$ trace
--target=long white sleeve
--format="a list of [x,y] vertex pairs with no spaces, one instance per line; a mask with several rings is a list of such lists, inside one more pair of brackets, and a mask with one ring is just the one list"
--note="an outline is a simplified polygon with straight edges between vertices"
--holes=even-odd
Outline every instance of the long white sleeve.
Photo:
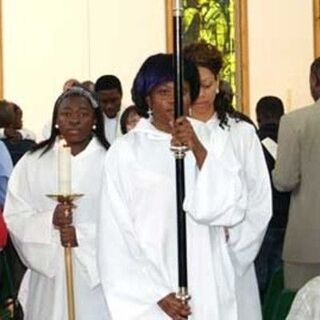
[[211,136],[209,144],[204,141],[208,152],[205,160],[194,181],[187,181],[187,188],[191,189],[187,194],[186,200],[184,204],[185,210],[199,223],[214,226],[224,226],[229,227],[239,224],[244,218],[245,212],[247,205],[247,192],[246,187],[241,178],[241,166],[234,153],[228,132],[223,131],[219,127]]
[[229,246],[231,255],[235,263],[236,270],[239,274],[243,274],[253,262],[260,248],[268,224],[272,214],[272,203],[271,184],[262,149],[259,139],[252,129],[245,137],[245,145],[248,147],[244,149],[245,155],[243,159],[244,176],[243,177],[248,193],[247,208],[245,218],[241,224],[229,229],[230,238],[229,239]]

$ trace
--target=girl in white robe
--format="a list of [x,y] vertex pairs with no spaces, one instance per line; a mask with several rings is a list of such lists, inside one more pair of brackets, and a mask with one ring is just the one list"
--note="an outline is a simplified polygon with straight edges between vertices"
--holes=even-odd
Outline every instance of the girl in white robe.
[[246,187],[248,194],[248,201],[244,219],[240,224],[226,229],[226,238],[235,273],[235,280],[238,310],[238,316],[240,320],[261,320],[261,310],[256,277],[254,267],[254,260],[259,251],[264,235],[272,213],[271,187],[268,172],[260,142],[256,134],[254,126],[242,120],[245,116],[236,112],[230,107],[233,93],[224,86],[224,92],[219,92],[219,73],[222,66],[222,55],[214,46],[204,43],[190,44],[184,51],[185,57],[197,64],[200,77],[200,93],[198,99],[191,105],[190,112],[192,117],[201,121],[215,134],[217,128],[221,128],[229,137],[229,142],[232,146],[235,154],[241,165],[241,178]]
[[[113,144],[107,154],[104,176],[98,238],[98,260],[102,285],[113,320],[143,320],[182,319],[191,311],[189,319],[200,320],[210,320],[214,319],[235,320],[237,316],[233,268],[224,234],[224,226],[232,227],[242,221],[246,203],[246,193],[239,177],[239,165],[228,142],[228,135],[219,127],[211,144],[207,142],[206,156],[200,160],[195,149],[200,147],[194,132],[205,141],[210,135],[204,125],[197,121],[180,118],[172,130],[173,116],[173,64],[172,55],[158,54],[147,59],[136,76],[133,88],[134,101],[141,111],[148,103],[153,113],[152,120],[141,119],[133,130]],[[192,297],[189,302],[190,310],[181,308],[180,303],[172,294],[178,287],[175,167],[174,157],[170,149],[172,139],[189,147],[185,160],[186,198],[184,204],[187,215],[187,236],[189,289]],[[191,87],[190,99],[196,99],[198,79],[191,79],[185,70],[186,83]],[[195,66],[193,66],[194,75],[198,76]],[[189,92],[185,92],[184,98],[189,98]]]
[[[56,103],[53,115],[53,124],[51,137],[37,146],[35,151],[27,153],[17,164],[10,179],[7,198],[4,213],[7,225],[14,244],[22,260],[29,269],[28,273],[29,279],[26,283],[27,296],[25,314],[25,320],[68,320],[64,257],[64,246],[68,243],[76,245],[73,249],[74,292],[75,296],[75,315],[77,320],[104,320],[109,319],[106,303],[102,291],[97,271],[96,256],[96,228],[103,161],[109,145],[104,136],[102,115],[97,103],[88,91],[81,88],[74,87],[60,96]],[[59,224],[60,215],[67,208],[46,196],[50,194],[57,194],[58,190],[57,174],[58,162],[58,151],[57,140],[60,133],[71,147],[72,187],[72,192],[82,194],[81,198],[75,201],[76,208],[73,209],[73,227]]]

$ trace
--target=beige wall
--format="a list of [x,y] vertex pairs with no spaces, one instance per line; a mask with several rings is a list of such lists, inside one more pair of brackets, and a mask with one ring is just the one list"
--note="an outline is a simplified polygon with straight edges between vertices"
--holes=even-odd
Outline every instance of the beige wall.
[[313,58],[313,17],[312,0],[248,0],[249,56],[250,68],[249,72],[250,82],[250,104],[251,116],[255,117],[255,105],[261,96],[268,95],[275,95],[280,97],[283,101],[288,112],[289,111],[305,105],[312,101],[309,92],[309,68]]
[[53,1],[45,0],[3,0],[4,94],[6,99],[16,101],[24,110],[25,126],[35,131],[39,134],[44,124],[51,116],[51,111],[55,100],[60,93],[64,81],[69,78],[76,78],[80,80],[96,80],[100,75],[109,73],[117,75],[122,80],[124,89],[124,104],[130,104],[130,89],[133,78],[143,59],[152,53],[165,50],[165,5],[163,0],[141,0],[137,1],[127,0],[118,1],[92,0],[57,0]]
[[[165,50],[165,0],[141,0],[137,1],[127,0],[108,1],[104,0],[3,0],[4,97],[20,104],[24,111],[25,125],[39,134],[43,125],[50,116],[53,104],[60,92],[64,81],[69,78],[74,77],[80,80],[95,80],[100,75],[110,73],[116,74],[123,81],[125,106],[130,103],[130,89],[133,78],[142,61],[150,54]],[[308,89],[308,69],[313,56],[312,11],[312,0],[248,0],[250,81],[250,106],[252,113],[256,102],[262,95],[271,94],[280,96],[291,109],[305,104],[311,101]]]

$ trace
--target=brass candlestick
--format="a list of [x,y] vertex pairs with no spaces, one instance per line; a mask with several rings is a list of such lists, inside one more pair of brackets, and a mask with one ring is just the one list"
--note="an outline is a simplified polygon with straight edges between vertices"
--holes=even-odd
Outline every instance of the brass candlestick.
[[[72,250],[72,248],[69,244],[69,246],[64,248],[65,264],[66,281],[67,291],[68,318],[70,320],[75,320],[75,307],[74,296],[73,273]],[[75,200],[83,196],[83,194],[72,194],[68,195],[58,194],[48,194],[47,197],[56,201],[61,204],[73,204],[74,200]],[[71,212],[68,211],[64,213],[67,215]]]

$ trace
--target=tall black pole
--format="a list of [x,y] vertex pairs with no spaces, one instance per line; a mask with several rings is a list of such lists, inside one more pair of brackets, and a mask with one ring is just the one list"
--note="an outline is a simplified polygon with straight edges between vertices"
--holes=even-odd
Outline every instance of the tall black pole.
[[[183,207],[183,203],[185,196],[185,187],[184,164],[185,147],[175,147],[173,149],[176,160],[176,188],[177,210],[177,223],[178,257],[178,283],[179,287],[177,295],[181,300],[185,302],[189,299],[188,290],[187,263],[187,239],[186,216]],[[183,115],[183,69],[182,46],[182,15],[183,9],[181,0],[174,0],[173,19],[174,58],[175,74],[175,119]]]

